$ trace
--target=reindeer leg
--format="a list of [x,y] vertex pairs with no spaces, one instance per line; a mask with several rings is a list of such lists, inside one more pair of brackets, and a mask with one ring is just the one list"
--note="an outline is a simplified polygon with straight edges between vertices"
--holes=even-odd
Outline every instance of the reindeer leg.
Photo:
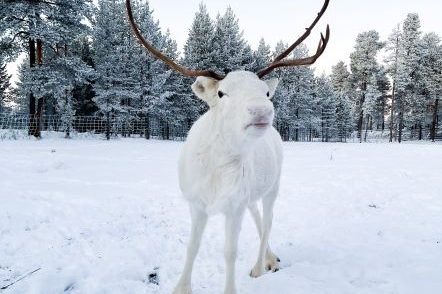
[[191,218],[191,235],[187,250],[185,265],[180,279],[173,293],[174,294],[191,294],[191,278],[194,262],[200,246],[202,235],[204,231],[207,221],[208,216],[205,212],[193,206],[190,206]]
[[[265,273],[266,269],[271,270],[273,273],[279,270],[278,258],[270,251],[268,244],[269,236],[272,224],[273,214],[273,208],[276,197],[270,195],[263,198],[263,215],[261,228],[261,239],[258,257],[257,261],[250,274],[251,277],[258,277]],[[254,219],[260,219],[259,212],[256,207],[256,211],[252,212],[252,217],[255,213]],[[261,221],[257,222],[257,226],[261,223],[259,222]],[[258,232],[260,231],[258,228]]]
[[245,209],[246,208],[240,208],[235,211],[226,214],[226,219],[225,228],[226,232],[225,241],[225,251],[226,271],[226,275],[225,294],[236,294],[235,277],[235,265],[237,254],[238,239],[241,228],[241,225]]
[[[275,271],[279,270],[278,262],[280,262],[280,259],[272,252],[270,247],[268,243],[267,242],[267,247],[265,259],[265,269]],[[262,220],[256,201],[255,203],[249,204],[249,210],[255,222],[260,239],[262,239]],[[253,276],[252,271],[249,275]]]

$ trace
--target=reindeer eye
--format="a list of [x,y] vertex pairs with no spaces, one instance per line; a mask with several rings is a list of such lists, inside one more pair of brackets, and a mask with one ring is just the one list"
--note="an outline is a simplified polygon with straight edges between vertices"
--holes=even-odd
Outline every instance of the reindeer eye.
[[268,96],[266,97],[270,97],[270,93],[268,91],[266,95]]
[[225,95],[222,91],[218,91],[218,95],[220,99],[221,98]]

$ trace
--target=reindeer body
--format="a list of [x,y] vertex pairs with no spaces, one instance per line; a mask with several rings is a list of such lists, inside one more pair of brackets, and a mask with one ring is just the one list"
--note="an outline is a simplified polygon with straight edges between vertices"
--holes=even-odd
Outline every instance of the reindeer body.
[[[282,143],[279,133],[272,127],[274,111],[270,98],[274,94],[277,84],[277,80],[262,81],[253,73],[245,71],[230,72],[221,82],[205,77],[199,77],[192,87],[196,95],[210,106],[209,110],[195,122],[188,135],[179,160],[179,178],[181,191],[189,203],[192,219],[192,231],[188,247],[186,262],[181,278],[174,293],[179,294],[191,293],[191,275],[194,261],[200,245],[201,238],[208,216],[217,213],[223,213],[226,218],[226,243],[225,247],[226,269],[226,286],[225,293],[230,294],[236,293],[235,280],[235,265],[238,238],[244,212],[248,207],[256,223],[261,240],[261,244],[257,263],[251,272],[251,276],[258,277],[268,269],[274,271],[279,269],[277,257],[269,250],[268,241],[271,226],[273,206],[278,192],[282,160]],[[261,218],[257,205],[258,199],[263,201],[263,218]]]

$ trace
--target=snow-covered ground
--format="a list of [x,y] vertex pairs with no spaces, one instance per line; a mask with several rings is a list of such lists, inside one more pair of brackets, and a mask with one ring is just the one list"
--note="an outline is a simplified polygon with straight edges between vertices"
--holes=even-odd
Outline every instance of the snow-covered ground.
[[[170,293],[181,272],[190,226],[187,205],[180,195],[177,182],[176,163],[181,143],[129,139],[112,141],[45,139],[40,141],[0,141],[0,288],[38,269],[1,293]],[[249,278],[248,274],[255,260],[258,248],[258,237],[250,217],[246,216],[241,234],[237,264],[237,280],[240,293],[329,294],[380,293],[442,293],[442,145],[422,144],[356,144],[286,143],[281,192],[276,204],[274,226],[271,237],[271,246],[281,259],[282,270],[256,279]],[[193,283],[194,294],[222,293],[224,281],[223,239],[223,217],[217,216],[210,220],[195,267]],[[149,282],[149,273],[158,271],[159,286]]]

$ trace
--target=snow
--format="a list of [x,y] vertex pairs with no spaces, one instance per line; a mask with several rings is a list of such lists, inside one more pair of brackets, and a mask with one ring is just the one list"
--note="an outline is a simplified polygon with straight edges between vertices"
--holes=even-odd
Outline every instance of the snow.
[[[69,140],[54,138],[37,141],[33,140],[0,141],[0,288],[41,267],[3,292],[6,293],[170,293],[178,278],[183,265],[190,224],[187,205],[179,193],[176,170],[178,153],[182,143],[176,142],[147,141],[143,139],[95,140]],[[237,264],[237,280],[240,293],[402,293],[442,293],[442,173],[442,146],[435,144],[350,144],[284,143],[285,158],[280,196],[277,201],[271,241],[272,248],[281,259],[282,270],[253,280],[248,275],[257,255],[258,237],[250,216],[246,216],[241,234]],[[222,293],[224,281],[223,239],[223,216],[216,216],[209,221],[194,271],[193,286],[195,294]],[[159,286],[149,282],[149,274],[158,271]]]

